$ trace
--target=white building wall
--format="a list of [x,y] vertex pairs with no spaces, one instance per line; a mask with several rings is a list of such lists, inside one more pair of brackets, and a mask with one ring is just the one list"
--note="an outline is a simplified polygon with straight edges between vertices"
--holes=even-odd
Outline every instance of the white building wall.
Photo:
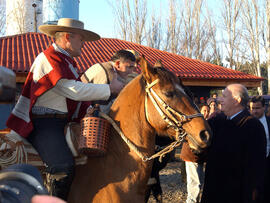
[[6,16],[5,12],[6,14],[6,5],[5,7],[6,3],[6,0],[0,0],[0,14],[1,12],[0,19],[0,37],[4,35],[5,33]]
[[[36,30],[35,28],[42,24],[42,0],[8,0],[6,3],[6,35],[13,35],[25,33],[30,32],[35,32]],[[34,3],[37,4],[35,8],[33,7]],[[36,19],[35,21],[35,17],[36,15]]]

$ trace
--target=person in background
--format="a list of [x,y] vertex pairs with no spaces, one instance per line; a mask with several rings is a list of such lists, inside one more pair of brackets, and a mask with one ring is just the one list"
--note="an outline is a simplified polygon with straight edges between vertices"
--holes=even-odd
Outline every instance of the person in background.
[[209,98],[207,101],[207,103],[209,107],[209,116],[211,116],[211,115],[216,113],[219,112],[218,103],[216,99],[214,98]]
[[187,196],[186,203],[195,203],[200,202],[200,192],[203,184],[204,176],[204,158],[198,156],[193,153],[192,152],[187,142],[184,142],[180,153],[180,158],[185,162],[185,166],[187,182]]
[[207,120],[209,115],[210,109],[208,105],[206,104],[202,104],[200,107],[200,112],[203,116],[205,120],[206,119]]
[[217,93],[213,93],[211,97],[212,98],[217,99],[218,95]]
[[67,18],[60,18],[57,25],[40,25],[39,30],[43,33],[54,38],[54,43],[44,51],[38,55],[33,64],[28,75],[20,97],[7,122],[7,126],[21,136],[26,138],[33,146],[39,154],[46,167],[47,177],[58,177],[48,181],[52,182],[51,189],[51,194],[66,200],[68,196],[69,191],[74,175],[74,158],[67,144],[64,133],[64,128],[68,121],[78,121],[85,115],[86,111],[90,104],[88,101],[101,100],[107,100],[112,94],[116,94],[123,88],[123,84],[119,82],[116,78],[112,79],[110,84],[94,84],[90,83],[86,84],[80,81],[79,75],[76,71],[76,63],[73,58],[81,55],[81,50],[85,41],[92,41],[101,38],[97,34],[84,29],[83,22],[73,19]]
[[[126,50],[119,50],[115,53],[114,53],[109,62],[102,63],[98,63],[92,66],[81,76],[81,80],[86,83],[105,84],[109,84],[113,78],[114,74],[117,74],[117,78],[123,85],[124,86],[129,82],[128,77],[133,71],[135,67],[136,63],[136,59],[134,54],[130,51]],[[100,105],[100,110],[105,113],[109,113],[110,108],[114,100],[117,96],[118,95],[114,95],[106,102],[97,102],[102,105]]]
[[226,87],[220,98],[222,114],[221,112],[207,121],[211,127],[213,135],[211,144],[207,156],[204,185],[203,190],[201,203],[257,203],[261,201],[263,196],[264,179],[264,175],[266,156],[266,144],[264,127],[259,120],[250,115],[247,109],[247,105],[249,98],[247,88],[240,84],[231,84]]
[[219,99],[217,99],[217,104],[218,112],[221,112],[221,104]]
[[[139,52],[138,52],[134,50],[129,49],[125,49],[125,50],[130,52],[134,55],[136,60],[135,67],[136,68],[138,68],[140,59],[141,59]],[[135,71],[135,69],[132,70]],[[137,71],[136,73],[138,74]]]
[[134,66],[134,68],[132,72],[128,74],[126,81],[127,83],[129,82],[139,75],[138,71],[137,73],[138,70],[140,58],[141,58],[139,52],[138,52],[134,50],[126,49],[126,51],[130,51],[135,57],[136,58],[136,62]]
[[269,154],[270,150],[270,142],[269,138],[270,126],[270,117],[266,116],[265,113],[265,99],[261,96],[254,96],[256,97],[252,97],[249,104],[250,106],[250,113],[255,117],[263,124],[266,136],[266,144],[267,142],[266,149],[266,173],[264,194],[264,198],[263,202],[265,203],[269,203],[270,201],[270,192],[269,194],[270,188],[270,158]]
[[267,106],[266,111],[266,116],[270,116],[270,106],[269,101],[266,106]]

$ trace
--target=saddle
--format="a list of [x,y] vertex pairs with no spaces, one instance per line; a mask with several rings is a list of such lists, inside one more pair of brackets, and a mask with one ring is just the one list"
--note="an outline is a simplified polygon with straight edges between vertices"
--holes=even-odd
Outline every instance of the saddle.
[[[3,169],[13,164],[19,164],[23,163],[30,164],[36,167],[41,171],[45,171],[45,165],[41,159],[38,153],[30,143],[24,138],[19,135],[15,132],[11,130],[5,129],[0,131],[0,169]],[[80,125],[76,123],[68,123],[65,129],[66,139],[69,147],[73,154],[75,161],[76,165],[82,165],[87,163],[87,156],[83,154],[79,154],[77,149],[76,134],[80,133]]]

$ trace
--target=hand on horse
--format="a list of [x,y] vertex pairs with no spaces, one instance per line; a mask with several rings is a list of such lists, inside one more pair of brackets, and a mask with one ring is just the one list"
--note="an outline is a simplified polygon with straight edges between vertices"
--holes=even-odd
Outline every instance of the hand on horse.
[[109,86],[110,86],[111,95],[116,95],[121,91],[124,86],[124,83],[118,80],[117,77],[117,73],[115,73],[113,78]]

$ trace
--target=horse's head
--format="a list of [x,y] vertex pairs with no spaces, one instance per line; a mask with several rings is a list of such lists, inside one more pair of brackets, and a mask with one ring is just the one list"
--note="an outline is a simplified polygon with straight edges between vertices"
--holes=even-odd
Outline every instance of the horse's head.
[[211,131],[208,124],[200,113],[198,109],[191,99],[178,77],[171,72],[162,67],[161,62],[157,63],[152,67],[143,56],[140,60],[140,66],[142,70],[142,77],[145,84],[146,97],[145,98],[145,112],[147,121],[156,131],[160,135],[168,135],[178,140],[186,139],[192,149],[198,152],[205,148],[209,145],[211,135]]

